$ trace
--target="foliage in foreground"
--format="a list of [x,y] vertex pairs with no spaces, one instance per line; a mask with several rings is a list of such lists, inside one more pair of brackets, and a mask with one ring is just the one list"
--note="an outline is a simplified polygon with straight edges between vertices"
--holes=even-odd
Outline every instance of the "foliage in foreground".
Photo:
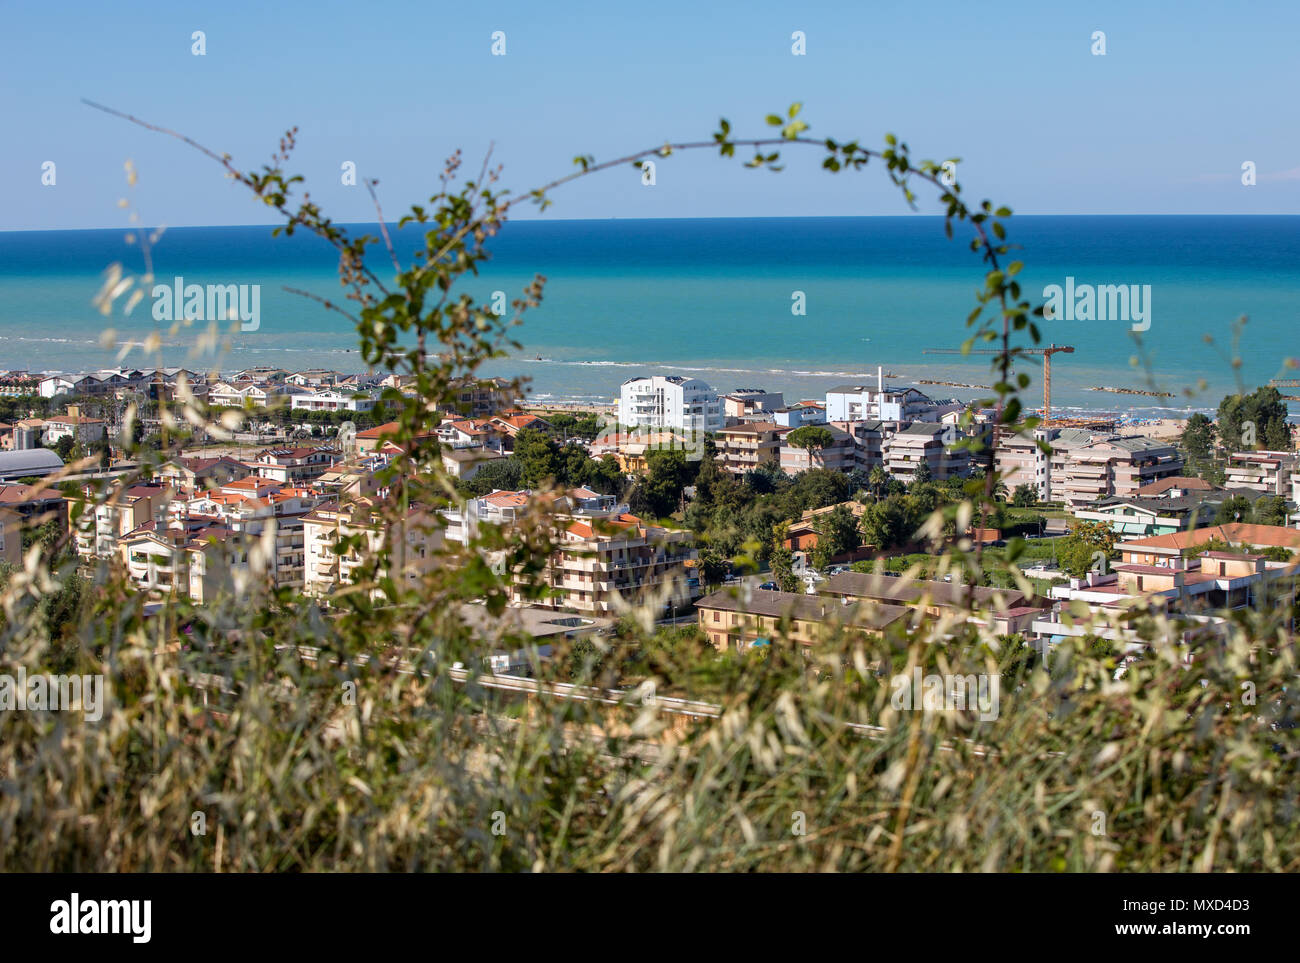
[[[432,572],[410,579],[386,549],[365,562],[355,587],[323,605],[250,582],[224,603],[148,608],[110,565],[98,568],[78,618],[52,619],[46,599],[68,586],[69,567],[50,573],[38,545],[3,586],[0,671],[103,673],[111,696],[102,721],[89,722],[76,712],[0,711],[0,870],[1002,870],[1295,870],[1300,864],[1296,825],[1295,658],[1288,605],[1237,618],[1224,642],[1186,646],[1182,629],[1156,613],[1126,613],[1057,648],[1046,665],[967,607],[875,637],[831,628],[806,663],[779,624],[766,651],[714,656],[693,633],[655,633],[648,608],[630,612],[616,639],[582,642],[537,669],[542,683],[596,682],[622,694],[617,702],[563,699],[550,688],[531,701],[493,687],[479,674],[483,653],[523,641],[485,638],[460,619],[459,604],[479,598],[493,615],[504,608],[503,569],[540,597],[554,526],[540,513],[446,556]],[[450,291],[482,259],[511,202],[491,190],[491,172],[457,188],[458,157],[444,170],[442,190],[410,219],[428,234],[414,264],[385,281],[364,260],[370,238],[351,239],[308,201],[292,207],[295,179],[282,172],[292,133],[270,166],[252,175],[207,152],[296,228],[315,232],[335,245],[366,361],[414,378],[415,396],[387,395],[405,450],[387,476],[391,517],[456,499],[428,433],[429,403],[505,345],[505,328],[542,297],[540,277],[522,295],[510,322]],[[997,315],[975,338],[1001,340],[995,408],[1001,424],[1021,424],[1022,375],[1010,381],[1013,331],[1038,335],[1014,278],[1018,265],[1002,266],[1005,209],[968,209],[934,163],[915,165],[892,137],[885,151],[808,138],[797,107],[770,118],[784,143],[822,147],[831,172],[882,163],[910,202],[913,179],[940,187],[947,223],[970,221],[990,270],[972,324],[986,307]],[[916,537],[951,547],[939,562],[974,583],[1002,561],[951,537],[996,509],[993,466],[958,502],[935,505]],[[895,677],[916,673],[997,679],[997,711],[897,709]],[[1150,645],[1145,657],[1121,668],[1102,634],[1130,621]],[[737,142],[725,121],[709,145],[727,157],[745,143],[757,151],[751,167],[776,167],[770,139]],[[627,163],[701,145],[667,145],[612,163]],[[1009,564],[1002,585],[1031,588]],[[185,397],[185,421],[206,413]],[[670,700],[707,694],[710,707]],[[583,175],[605,167],[579,157]]]

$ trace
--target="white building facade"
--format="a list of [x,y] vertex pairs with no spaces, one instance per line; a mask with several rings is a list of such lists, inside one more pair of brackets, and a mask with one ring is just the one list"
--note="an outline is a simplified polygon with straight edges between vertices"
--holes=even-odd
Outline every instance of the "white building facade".
[[722,401],[714,390],[706,383],[698,379],[659,375],[629,379],[621,385],[618,423],[627,427],[661,429],[674,429],[698,432],[718,432],[724,427]]

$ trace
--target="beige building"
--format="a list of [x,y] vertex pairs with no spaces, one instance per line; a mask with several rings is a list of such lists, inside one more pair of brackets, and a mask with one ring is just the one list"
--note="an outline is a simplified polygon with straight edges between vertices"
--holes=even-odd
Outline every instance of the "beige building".
[[784,639],[798,644],[804,649],[810,648],[832,627],[839,626],[871,634],[879,634],[891,625],[906,621],[910,613],[905,606],[885,603],[856,603],[846,600],[804,594],[751,589],[747,599],[743,590],[727,588],[715,592],[697,601],[698,625],[716,649],[742,651],[757,646],[777,644],[784,628]]
[[770,422],[750,422],[727,427],[718,432],[715,437],[717,466],[726,471],[741,474],[752,471],[762,465],[780,465],[782,438],[791,430]]
[[18,512],[5,508],[0,508],[0,560],[16,566],[21,565],[23,550],[22,542],[23,518]]
[[884,445],[885,470],[894,478],[905,483],[914,482],[921,462],[927,463],[931,480],[941,481],[951,477],[963,477],[969,474],[969,453],[964,450],[953,450],[950,446],[962,437],[955,427],[925,422],[915,422],[892,434]]
[[644,525],[638,517],[624,513],[611,518],[569,521],[560,535],[561,546],[547,562],[543,577],[555,593],[538,604],[598,615],[621,615],[621,602],[636,604],[648,601],[665,608],[689,604],[685,562],[696,557],[690,532]]
[[1148,437],[1138,436],[1099,441],[1064,452],[1061,486],[1052,485],[1057,498],[1062,498],[1070,509],[1093,503],[1107,496],[1134,496],[1140,488],[1165,478],[1179,475],[1184,467],[1181,457],[1173,444]]
[[[383,548],[390,552],[389,570],[404,576],[408,586],[416,583],[421,576],[434,568],[443,544],[443,533],[434,516],[421,507],[411,506],[404,520],[388,523],[383,515],[384,502],[376,497],[358,496],[344,502],[330,501],[321,505],[301,518],[305,551],[304,590],[306,594],[325,597],[356,583],[358,572],[368,558]],[[343,554],[335,553],[339,540],[360,535],[363,550],[351,548]],[[370,593],[377,598],[382,594],[378,588]]]
[[175,491],[170,485],[135,485],[106,502],[96,503],[92,490],[87,487],[83,503],[86,507],[77,520],[75,536],[77,552],[83,557],[109,558],[118,553],[118,543],[121,538],[150,522],[162,523],[166,520],[167,508]]

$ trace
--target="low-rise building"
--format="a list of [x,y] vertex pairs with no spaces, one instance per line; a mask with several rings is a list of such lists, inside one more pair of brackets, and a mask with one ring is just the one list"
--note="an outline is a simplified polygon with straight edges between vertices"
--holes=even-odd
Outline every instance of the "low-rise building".
[[834,599],[823,596],[741,588],[723,588],[696,601],[698,625],[716,649],[741,651],[758,646],[776,644],[779,636],[796,643],[805,651],[809,650],[830,630],[841,628],[863,634],[878,635],[894,624],[906,624],[912,613],[906,606],[879,602],[855,603],[848,599]]

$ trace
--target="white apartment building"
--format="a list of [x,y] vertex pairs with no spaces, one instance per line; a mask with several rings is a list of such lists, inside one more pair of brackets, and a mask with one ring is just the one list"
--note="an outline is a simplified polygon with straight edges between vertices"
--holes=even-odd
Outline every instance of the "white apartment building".
[[878,370],[877,386],[863,385],[843,385],[830,389],[826,396],[826,420],[833,421],[873,420],[889,422],[938,421],[940,412],[932,399],[916,388],[895,388],[884,386],[882,370]]
[[294,410],[365,412],[372,410],[375,404],[375,399],[367,395],[344,391],[326,389],[318,391],[293,395],[291,405]]
[[1246,489],[1272,496],[1289,496],[1291,475],[1298,465],[1296,452],[1270,451],[1253,451],[1230,453],[1225,472],[1225,489]]
[[698,379],[675,376],[657,376],[628,378],[621,386],[619,408],[619,424],[628,427],[681,430],[695,432],[718,432],[724,425],[722,401],[714,390],[706,383]]

